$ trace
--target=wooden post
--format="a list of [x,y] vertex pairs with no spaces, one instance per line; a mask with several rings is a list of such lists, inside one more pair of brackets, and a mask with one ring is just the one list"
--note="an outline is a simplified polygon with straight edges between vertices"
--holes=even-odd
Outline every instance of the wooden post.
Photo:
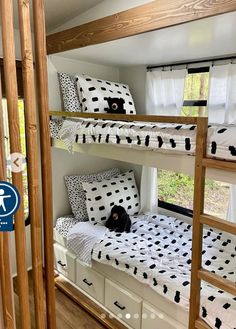
[[[10,145],[11,153],[17,152],[21,154],[20,133],[19,124],[18,105],[17,78],[16,77],[15,50],[14,41],[13,14],[13,9],[12,0],[0,0],[0,7],[2,27],[2,37],[4,61],[4,71],[7,101],[9,123],[10,141]],[[23,198],[23,188],[22,173],[12,173],[12,177],[13,183],[19,191],[21,198],[21,204],[15,216],[15,234],[16,246],[17,276],[20,310],[20,321],[22,329],[30,329],[31,327],[30,319],[29,296],[28,278],[26,256],[26,243]]]
[[200,217],[203,213],[204,209],[204,201],[205,179],[205,168],[202,164],[202,161],[206,154],[207,126],[208,118],[199,117],[197,120],[196,150],[195,155],[195,166],[194,189],[193,218],[192,246],[192,254],[191,277],[191,288],[190,299],[189,322],[189,329],[195,329],[195,321],[199,318],[200,298],[200,291],[201,281],[198,276],[198,272],[201,267],[202,257],[202,244],[203,226],[200,221]]
[[39,193],[39,176],[38,167],[39,163],[38,154],[38,141],[37,130],[36,107],[36,98],[34,72],[32,46],[30,16],[30,3],[23,0],[18,0],[19,24],[21,43],[24,95],[25,121],[26,133],[27,159],[29,195],[29,213],[31,224],[31,238],[32,258],[33,280],[34,295],[35,319],[36,328],[39,329],[46,328],[44,310],[44,296],[42,250],[42,236],[41,217]]
[[[15,316],[14,311],[13,288],[11,268],[11,263],[9,245],[9,233],[5,232],[0,232],[0,294],[2,313],[3,319],[0,319],[0,327],[3,320],[5,329],[15,329]],[[3,116],[2,101],[1,78],[1,71],[0,73],[0,180],[6,180],[6,173],[5,166],[6,168],[5,158],[4,137]]]
[[38,83],[37,87],[38,91],[39,111],[40,130],[41,152],[42,189],[43,193],[43,209],[44,231],[44,243],[45,265],[45,278],[46,294],[47,316],[47,325],[48,329],[56,329],[55,300],[54,266],[53,239],[53,220],[52,197],[52,180],[51,157],[50,138],[48,102],[47,62],[46,49],[45,17],[44,16],[44,7],[43,0],[35,0],[33,3],[34,26],[36,65],[37,79]]

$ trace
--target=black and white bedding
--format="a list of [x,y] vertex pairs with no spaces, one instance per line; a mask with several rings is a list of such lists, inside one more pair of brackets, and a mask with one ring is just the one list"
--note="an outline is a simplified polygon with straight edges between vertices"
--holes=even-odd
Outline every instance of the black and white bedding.
[[[141,122],[130,122],[92,119],[64,120],[53,119],[51,122],[51,137],[62,140],[71,152],[73,143],[86,144],[113,144],[124,147],[130,147],[138,149],[162,151],[179,153],[191,155],[195,153],[196,129],[196,125],[164,124]],[[230,160],[236,160],[236,125],[208,125],[207,156]]]
[[[132,222],[131,233],[119,233],[111,232],[102,226],[100,230],[96,231],[99,226],[94,226],[89,223],[79,223],[69,230],[67,241],[67,247],[83,261],[91,266],[91,259],[111,266],[127,273],[143,283],[148,285],[157,292],[173,302],[187,309],[189,304],[190,282],[192,227],[184,222],[174,218],[161,215],[146,214],[137,216],[131,216]],[[204,229],[203,267],[236,283],[236,240],[235,236],[209,229]],[[218,289],[202,281],[201,316],[212,328],[223,329],[236,329],[236,297]],[[91,225],[93,230],[92,235],[89,228],[82,225]]]

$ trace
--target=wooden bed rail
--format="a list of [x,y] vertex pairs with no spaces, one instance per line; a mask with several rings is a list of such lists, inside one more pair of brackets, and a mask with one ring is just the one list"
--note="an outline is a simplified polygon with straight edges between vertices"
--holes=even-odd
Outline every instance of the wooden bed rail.
[[[2,300],[2,310],[3,324],[5,329],[15,329],[15,316],[14,307],[13,290],[13,286],[11,268],[10,250],[9,245],[9,232],[0,232],[0,297]],[[2,99],[1,76],[1,71],[0,73],[0,180],[6,180],[6,169],[5,162],[6,164],[4,141],[3,111],[2,106]],[[0,321],[0,328],[1,326],[1,319]]]
[[92,119],[110,120],[119,121],[127,121],[154,122],[165,123],[188,124],[197,124],[199,120],[198,119],[200,118],[194,117],[171,116],[146,115],[135,115],[117,114],[95,113],[74,112],[56,111],[50,111],[48,116],[56,116],[68,118]]
[[[18,96],[15,59],[16,59],[15,52],[14,38],[13,17],[13,5],[11,0],[0,0],[0,7],[2,27],[2,38],[4,61],[4,65],[7,106],[9,122],[10,144],[10,149],[11,153],[21,153],[20,132],[18,108]],[[12,181],[18,190],[21,197],[21,203],[17,212],[14,217],[15,219],[15,230],[16,252],[17,274],[18,291],[19,295],[20,319],[21,328],[28,329],[32,328],[31,327],[29,301],[29,293],[26,254],[26,240],[24,216],[24,209],[23,202],[24,198],[22,174],[21,172],[19,173],[12,173]]]
[[229,12],[236,10],[236,2],[233,0],[226,0],[222,1],[216,0],[165,0],[157,0],[146,4],[93,21],[85,24],[52,34],[47,37],[47,53],[52,54],[96,44],[102,43],[147,32],[172,26],[188,22]]

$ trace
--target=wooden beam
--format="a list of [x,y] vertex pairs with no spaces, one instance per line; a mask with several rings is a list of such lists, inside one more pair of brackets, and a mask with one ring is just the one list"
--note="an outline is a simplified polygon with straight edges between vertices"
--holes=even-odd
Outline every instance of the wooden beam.
[[[3,53],[5,76],[5,80],[7,100],[7,105],[9,122],[10,142],[10,149],[11,153],[21,153],[20,132],[18,106],[17,79],[16,76],[15,51],[13,20],[13,7],[12,0],[0,0],[0,8],[2,28],[2,37]],[[12,172],[12,182],[18,190],[21,198],[21,203],[17,212],[14,216],[15,222],[16,259],[17,265],[17,279],[18,283],[21,327],[23,329],[30,329],[31,327],[29,301],[29,293],[27,268],[26,245],[25,223],[24,218],[24,194],[22,173],[16,173]]]
[[31,34],[30,11],[30,2],[26,2],[25,0],[18,0],[19,24],[21,44],[23,84],[24,88],[24,102],[25,124],[26,135],[27,157],[27,166],[29,193],[29,213],[31,224],[31,238],[32,260],[33,285],[34,293],[35,323],[35,328],[38,329],[46,328],[44,309],[44,289],[43,278],[42,243],[41,210],[39,192],[39,174],[38,169],[39,163],[38,150],[38,135],[36,113],[36,99],[35,82],[33,62],[33,56]]
[[151,122],[168,123],[193,124],[197,124],[197,117],[189,117],[169,116],[147,115],[135,115],[117,114],[95,113],[90,113],[76,112],[54,111],[50,111],[48,116],[59,116],[68,118],[95,119],[107,120],[126,121],[135,121],[146,122],[153,123]]
[[208,128],[207,124],[208,122],[208,118],[204,118],[198,117],[196,143],[195,164],[194,189],[193,217],[192,242],[192,251],[191,278],[190,302],[189,319],[189,329],[195,329],[195,321],[199,318],[200,298],[200,286],[201,282],[198,276],[198,272],[201,267],[202,259],[202,245],[203,225],[200,221],[200,217],[204,210],[204,201],[205,179],[205,167],[202,166],[202,160],[206,154],[207,132]]
[[[14,299],[13,298],[13,286],[11,268],[11,263],[9,243],[9,232],[0,232],[0,296],[2,309],[2,313],[4,326],[5,329],[15,329]],[[4,135],[3,114],[2,103],[1,80],[0,76],[0,180],[2,181],[6,180],[6,163],[4,141]],[[0,319],[0,328],[2,322]],[[1,69],[0,72],[1,75]]]
[[47,328],[56,329],[55,291],[54,276],[54,262],[53,239],[53,220],[52,197],[52,179],[51,156],[50,130],[49,126],[48,93],[47,67],[46,44],[45,24],[44,7],[44,0],[34,0],[33,3],[34,29],[36,65],[39,112],[40,137],[41,151],[41,161],[43,210],[44,234],[44,252],[46,303],[47,319]]
[[236,11],[236,4],[235,0],[226,0],[222,1],[216,0],[157,0],[144,5],[137,7],[87,23],[82,25],[49,35],[47,38],[47,53],[52,54],[96,44],[102,43],[143,33],[176,25],[229,12]]

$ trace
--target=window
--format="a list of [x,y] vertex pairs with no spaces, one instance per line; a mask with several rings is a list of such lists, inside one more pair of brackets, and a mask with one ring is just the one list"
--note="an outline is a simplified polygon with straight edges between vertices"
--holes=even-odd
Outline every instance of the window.
[[[159,206],[184,214],[191,216],[193,207],[194,182],[193,178],[187,175],[180,173],[162,170],[158,170],[158,184]],[[201,68],[188,69],[188,73],[185,79],[184,90],[184,100],[181,114],[184,116],[208,116],[207,109],[208,92],[209,82],[209,67],[203,67]],[[205,212],[212,215],[225,219],[227,214],[229,199],[229,193],[230,184],[229,184],[207,179],[205,187]]]
[[[8,124],[7,104],[6,99],[3,99],[2,102],[3,114],[4,136],[5,144],[4,142],[6,158],[10,155],[10,138]],[[18,104],[19,115],[20,123],[20,133],[22,155],[23,153],[26,157],[26,145],[25,130],[24,109],[24,103],[23,99],[19,99]],[[24,199],[24,206],[25,220],[28,216],[29,212],[28,189],[27,168],[25,168],[25,169],[22,174],[23,174]],[[7,180],[12,183],[12,175],[11,171],[7,168]]]
[[184,92],[184,100],[181,114],[185,116],[207,116],[207,101],[208,97],[209,77],[209,67],[198,68],[188,69],[188,73],[185,79]]
[[[23,87],[22,66],[21,61],[16,61],[17,80],[18,88],[18,97],[19,95],[18,105],[20,124],[20,132],[21,146],[22,154],[26,155],[26,142],[25,131],[24,108],[24,102],[23,97],[24,99]],[[1,78],[2,94],[3,98],[2,102],[3,114],[4,136],[5,143],[4,144],[5,148],[6,158],[10,155],[10,140],[8,124],[7,102],[5,98],[6,96],[5,84],[4,79],[3,61],[0,57],[0,66]],[[23,176],[24,198],[24,208],[25,218],[28,218],[29,212],[28,189],[27,167],[24,169]],[[12,180],[12,175],[11,171],[7,169],[7,179],[10,183]]]
[[[160,206],[183,214],[190,215],[192,214],[193,205],[194,185],[194,179],[190,176],[184,174],[171,171],[158,170],[158,190],[159,204]],[[205,207],[204,211],[207,213],[223,219],[226,219],[227,212],[228,208],[230,188],[230,184],[216,181],[210,179],[206,179],[205,192]]]

